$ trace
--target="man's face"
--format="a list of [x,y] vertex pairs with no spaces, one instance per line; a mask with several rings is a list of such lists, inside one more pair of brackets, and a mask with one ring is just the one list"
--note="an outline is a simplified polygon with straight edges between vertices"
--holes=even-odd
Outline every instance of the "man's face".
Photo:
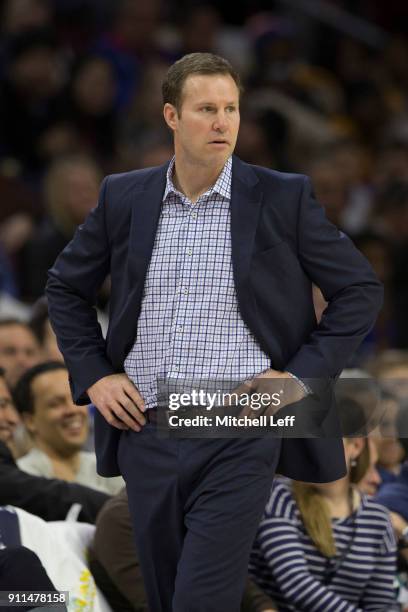
[[0,440],[9,446],[12,446],[14,432],[20,421],[18,414],[15,408],[10,394],[4,379],[0,376]]
[[184,82],[180,113],[171,104],[165,104],[164,113],[166,121],[174,133],[174,138],[176,157],[193,164],[221,168],[234,150],[238,134],[240,120],[239,109],[239,91],[232,77],[224,74],[206,75],[190,75]]
[[65,457],[81,449],[88,435],[88,414],[86,406],[77,406],[72,402],[68,379],[68,373],[64,368],[39,374],[31,383],[31,390],[34,401],[34,414],[24,414],[24,419],[27,427],[34,436],[35,441],[40,447]]
[[37,340],[30,330],[18,324],[12,324],[5,326],[0,326],[0,367],[4,368],[7,382],[13,388],[20,377],[26,370],[40,362],[40,349]]

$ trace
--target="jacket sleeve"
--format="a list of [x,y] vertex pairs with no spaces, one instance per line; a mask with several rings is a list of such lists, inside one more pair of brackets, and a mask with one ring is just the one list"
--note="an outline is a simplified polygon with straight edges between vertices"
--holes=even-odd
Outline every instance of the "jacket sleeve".
[[73,504],[80,504],[82,508],[79,517],[80,521],[94,523],[97,515],[102,506],[109,498],[106,494],[90,488],[56,479],[49,479],[28,474],[19,469],[6,449],[0,448],[0,505],[11,505],[19,507],[46,520],[64,520],[68,512]]
[[297,233],[299,261],[311,280],[320,288],[328,305],[319,324],[289,362],[286,369],[300,378],[319,380],[336,377],[347,364],[350,357],[359,346],[374,324],[383,301],[383,288],[367,260],[354,246],[351,240],[327,220],[322,206],[315,200],[309,179],[305,177],[299,208]]
[[83,225],[79,226],[72,240],[62,252],[49,272],[49,278],[46,289],[46,294],[48,299],[50,320],[57,337],[58,345],[63,355],[69,371],[72,394],[75,402],[79,404],[90,403],[85,391],[99,379],[116,372],[106,356],[104,339],[96,316],[95,304],[98,291],[109,271],[110,249],[105,216],[105,203],[108,181],[108,176],[102,183],[98,205],[90,213]]

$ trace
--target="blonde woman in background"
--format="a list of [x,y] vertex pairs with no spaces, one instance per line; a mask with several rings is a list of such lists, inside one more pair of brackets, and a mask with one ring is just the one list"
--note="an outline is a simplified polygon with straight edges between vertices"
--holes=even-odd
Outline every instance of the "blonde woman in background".
[[260,525],[250,559],[250,574],[255,583],[275,601],[280,611],[338,612],[371,611],[388,611],[396,609],[396,596],[393,585],[396,572],[396,548],[392,529],[387,511],[358,490],[355,485],[362,479],[370,465],[369,446],[366,438],[343,439],[348,470],[344,478],[331,483],[321,484],[310,484],[280,480],[275,482]]

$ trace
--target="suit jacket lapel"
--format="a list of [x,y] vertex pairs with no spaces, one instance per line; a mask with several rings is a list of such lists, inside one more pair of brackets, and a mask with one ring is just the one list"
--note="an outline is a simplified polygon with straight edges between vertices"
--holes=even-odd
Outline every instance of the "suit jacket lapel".
[[240,305],[246,300],[245,292],[247,288],[249,278],[249,268],[254,245],[255,237],[262,201],[263,194],[260,188],[259,180],[251,168],[234,156],[233,160],[232,175],[231,206],[231,239],[232,257],[235,285]]
[[129,274],[132,284],[144,282],[144,280],[153,249],[162,204],[162,200],[166,183],[166,174],[169,163],[167,163],[153,170],[148,176],[144,184],[128,195],[132,198],[131,209],[131,222],[129,238]]
[[253,292],[250,275],[250,265],[255,246],[255,238],[260,216],[263,198],[263,194],[259,180],[252,168],[234,156],[233,160],[231,206],[231,238],[233,273],[238,302],[242,318],[256,338],[264,352],[270,356],[273,367],[279,368],[283,366],[282,348],[268,330],[262,329],[257,312],[257,303]]

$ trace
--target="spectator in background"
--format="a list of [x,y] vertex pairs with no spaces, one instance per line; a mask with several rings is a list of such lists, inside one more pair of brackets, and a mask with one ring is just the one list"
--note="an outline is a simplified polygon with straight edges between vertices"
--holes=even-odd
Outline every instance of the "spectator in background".
[[345,213],[347,205],[347,186],[344,178],[334,163],[331,150],[322,149],[324,150],[315,151],[306,165],[306,173],[311,177],[314,187],[317,199],[325,208],[326,214],[331,222],[342,228],[343,224],[343,217]]
[[49,320],[47,300],[45,296],[43,296],[34,304],[31,311],[30,326],[37,338],[42,352],[42,357],[44,361],[59,361],[63,362],[63,357],[58,347],[56,337]]
[[[2,592],[21,591],[29,591],[33,592],[44,591],[55,594],[56,597],[58,592],[49,577],[39,558],[36,553],[26,547],[17,544],[5,545],[0,541],[4,545],[0,547],[0,588]],[[20,612],[37,611],[42,610],[29,604],[26,606],[19,606]],[[53,606],[54,610],[62,612],[67,610],[66,605],[62,604],[57,606]],[[0,509],[0,522],[3,514],[8,511]],[[1,606],[0,611],[5,611],[7,608]]]
[[0,368],[0,505],[14,505],[40,517],[46,520],[64,520],[74,503],[79,505],[79,520],[93,523],[99,511],[108,498],[106,494],[84,486],[64,482],[60,480],[43,478],[27,474],[17,467],[14,458],[13,434],[18,423],[19,419],[4,377],[4,373]]
[[34,442],[34,448],[17,462],[21,469],[34,475],[60,478],[67,481],[88,485],[111,494],[116,493],[124,484],[121,478],[103,478],[96,473],[96,459],[94,454],[81,450],[87,438],[88,432],[88,406],[77,406],[72,402],[68,379],[68,373],[64,364],[55,362],[46,362],[28,370],[19,381],[14,392],[17,408]]
[[368,230],[353,237],[353,241],[358,249],[364,254],[373,267],[377,275],[385,287],[384,298],[384,303],[375,325],[363,342],[359,348],[354,358],[357,363],[363,363],[381,351],[391,348],[396,347],[398,322],[396,318],[395,306],[393,293],[391,289],[392,269],[392,252],[389,240],[380,233]]
[[[172,154],[172,144],[171,135],[164,125],[158,123],[157,118],[162,114],[162,106],[161,83],[168,68],[164,62],[155,60],[145,66],[143,78],[136,94],[132,99],[128,108],[128,112],[121,117],[118,127],[118,150],[120,155],[121,171],[153,165],[159,165],[167,161]],[[163,150],[162,158],[157,158],[151,163],[145,164],[142,158],[146,150],[159,147]]]
[[131,0],[121,0],[115,4],[115,12],[111,29],[102,35],[95,45],[93,51],[110,62],[114,70],[118,86],[116,101],[117,108],[126,108],[140,85],[144,67],[148,61],[158,55],[158,50],[156,42],[156,36],[159,25],[160,7],[160,0],[152,0],[148,2],[135,2]]
[[395,180],[386,183],[378,196],[374,213],[374,219],[382,233],[390,239],[395,244],[399,246],[404,244],[408,239],[408,180]]
[[370,371],[378,380],[382,389],[393,395],[395,399],[404,404],[408,403],[408,351],[404,350],[389,350],[383,352],[368,364]]
[[78,149],[97,159],[106,166],[107,171],[110,171],[115,152],[116,107],[117,89],[116,77],[111,63],[102,57],[95,55],[85,55],[77,60],[74,65],[66,97],[66,104],[63,116],[67,124],[71,126],[78,139],[77,145]]
[[384,131],[390,114],[385,93],[385,88],[376,82],[373,75],[349,83],[346,91],[347,95],[347,110],[353,121],[357,129],[358,135],[362,142],[374,147],[378,146],[379,135]]
[[388,184],[401,181],[405,183],[408,181],[408,142],[406,137],[402,138],[398,135],[392,135],[386,139],[376,151],[376,166],[374,170],[374,175],[375,183],[380,190],[384,190]]
[[[408,256],[408,176],[403,180],[394,180],[386,183],[378,196],[374,213],[374,222],[380,231],[385,235],[392,245],[391,256],[391,267],[392,273],[389,285],[390,291],[395,307],[395,323],[397,335],[396,342],[392,345],[403,348],[408,346],[408,287],[407,278]],[[408,162],[407,169],[408,174]]]
[[374,438],[377,446],[378,458],[377,464],[381,478],[382,483],[394,482],[399,475],[405,455],[405,451],[399,440],[399,436],[397,428],[397,424],[400,407],[399,403],[394,396],[384,391],[382,397],[381,404],[383,408],[383,415],[379,429],[379,436]]
[[0,294],[6,294],[9,296],[16,298],[18,294],[17,284],[14,275],[11,264],[8,258],[6,253],[3,249],[0,243]]
[[0,442],[5,443],[15,457],[17,453],[17,450],[14,441],[15,432],[20,422],[20,418],[15,408],[10,394],[7,389],[4,377],[4,370],[0,369]]
[[51,25],[52,15],[52,3],[48,0],[5,0],[2,12],[2,32],[3,36],[15,35],[22,32],[36,28],[46,27]]
[[360,480],[356,482],[356,485],[360,491],[368,496],[375,496],[381,484],[381,477],[377,468],[378,454],[376,445],[372,437],[368,437],[366,441],[369,460],[369,463],[366,471]]
[[[58,347],[56,336],[50,324],[48,310],[47,297],[43,296],[36,301],[31,310],[31,317],[29,321],[30,326],[36,336],[41,348],[43,361],[51,361],[64,363],[63,357]],[[88,407],[89,425],[88,437],[83,447],[83,449],[94,453],[94,410],[92,405]],[[98,313],[100,322],[101,320],[101,313]]]
[[408,426],[405,415],[408,404],[408,351],[390,350],[382,353],[368,364],[369,371],[376,377],[382,391],[383,415],[381,422],[380,435],[375,439],[379,455],[378,464],[383,483],[394,482],[398,479],[405,456],[405,450],[399,438],[408,437]]
[[106,504],[98,516],[94,538],[90,551],[90,568],[97,585],[104,594],[112,608],[116,612],[147,612],[146,595],[133,537],[127,494],[125,488]]
[[26,370],[39,363],[41,358],[40,347],[34,334],[28,324],[17,319],[8,318],[0,321],[0,367],[4,369],[7,382],[12,389],[18,380]]
[[14,159],[20,166],[24,173],[38,173],[42,168],[44,161],[41,156],[42,137],[51,124],[58,118],[60,112],[61,98],[65,72],[62,68],[63,61],[52,31],[35,29],[23,32],[10,39],[9,43],[5,77],[0,96],[0,116],[2,123],[2,136],[0,142],[0,151],[3,156]]
[[219,43],[221,24],[222,26],[219,10],[208,3],[195,4],[191,3],[180,13],[180,46],[177,50],[178,58],[186,54],[197,52],[210,52],[216,54],[220,52]]
[[[396,569],[396,549],[391,524],[386,510],[359,492],[352,484],[361,481],[369,465],[369,450],[365,438],[344,439],[345,454],[348,470],[346,477],[331,483],[313,485],[297,482],[275,482],[252,551],[250,565],[250,576],[278,605],[280,611],[303,610],[310,612],[321,610],[323,601],[326,609],[342,609],[352,612],[360,609],[387,610],[397,610],[393,583]],[[367,533],[370,537],[368,544]]]
[[246,160],[250,163],[264,166],[270,168],[276,168],[280,166],[269,145],[268,132],[262,122],[260,117],[254,116],[252,117],[248,116],[241,119],[239,135],[236,150],[236,154]]
[[71,239],[77,226],[82,223],[89,212],[96,205],[101,177],[100,170],[91,158],[81,155],[75,155],[56,160],[50,168],[45,179],[45,198],[47,215],[26,246],[25,253],[25,269],[26,277],[25,282],[27,297],[31,299],[36,299],[43,295],[45,287],[48,269],[52,266],[57,256]]
[[372,152],[360,142],[356,139],[350,138],[343,138],[334,143],[332,149],[332,160],[337,170],[342,177],[346,187],[347,199],[347,203],[342,215],[342,225],[347,233],[353,236],[358,233],[363,232],[367,227],[369,223],[369,217],[372,208],[374,187],[371,179],[373,160]]

